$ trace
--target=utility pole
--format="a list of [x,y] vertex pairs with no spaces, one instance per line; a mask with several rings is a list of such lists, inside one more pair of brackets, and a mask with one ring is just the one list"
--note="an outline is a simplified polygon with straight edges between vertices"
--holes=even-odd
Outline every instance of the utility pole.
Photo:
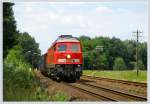
[[140,36],[141,38],[140,33],[142,33],[142,32],[138,30],[132,33],[136,33],[136,64],[137,76],[139,75],[138,62],[138,46],[139,38]]

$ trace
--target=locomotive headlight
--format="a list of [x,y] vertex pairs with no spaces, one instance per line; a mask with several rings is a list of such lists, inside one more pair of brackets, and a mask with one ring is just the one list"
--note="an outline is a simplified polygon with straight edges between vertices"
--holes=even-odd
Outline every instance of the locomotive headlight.
[[71,57],[70,53],[69,55],[68,53],[67,58],[70,59]]

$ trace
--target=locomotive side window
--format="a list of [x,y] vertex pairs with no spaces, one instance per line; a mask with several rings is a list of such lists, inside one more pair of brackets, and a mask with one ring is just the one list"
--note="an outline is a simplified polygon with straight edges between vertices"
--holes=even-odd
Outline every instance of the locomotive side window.
[[52,49],[54,51],[56,51],[56,46],[53,46]]
[[65,44],[60,45],[58,47],[58,51],[61,52],[65,52],[67,48],[67,45]]
[[79,45],[77,44],[72,44],[71,47],[70,51],[71,50],[73,52],[78,52],[79,50]]
[[56,51],[56,46],[54,46],[54,51]]

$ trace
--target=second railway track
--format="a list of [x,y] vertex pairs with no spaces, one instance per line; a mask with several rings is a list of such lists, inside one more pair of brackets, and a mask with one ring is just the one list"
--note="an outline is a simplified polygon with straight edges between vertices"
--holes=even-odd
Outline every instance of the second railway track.
[[147,87],[147,83],[143,83],[130,81],[123,80],[113,79],[101,77],[94,77],[96,76],[92,77],[94,76],[88,76],[84,75],[81,77],[86,78],[97,80],[100,80],[112,82],[120,83],[130,85],[136,86]]
[[85,83],[74,83],[72,84],[67,84],[70,86],[81,91],[85,93],[87,93],[91,95],[104,100],[105,101],[147,101],[147,98],[141,97],[134,95],[124,93],[120,92],[110,89],[105,88],[103,87],[99,87],[91,84]]

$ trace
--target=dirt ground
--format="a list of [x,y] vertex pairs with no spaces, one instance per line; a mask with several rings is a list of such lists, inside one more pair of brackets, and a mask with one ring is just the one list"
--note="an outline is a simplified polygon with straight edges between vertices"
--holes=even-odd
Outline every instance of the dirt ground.
[[102,101],[102,99],[99,99],[92,96],[84,93],[80,91],[78,91],[78,90],[66,85],[67,84],[65,84],[61,82],[54,81],[51,79],[47,77],[46,77],[43,75],[38,71],[35,72],[37,78],[40,82],[43,87],[47,88],[48,93],[49,95],[53,95],[56,91],[60,91],[65,92],[70,96],[70,100],[68,101]]

